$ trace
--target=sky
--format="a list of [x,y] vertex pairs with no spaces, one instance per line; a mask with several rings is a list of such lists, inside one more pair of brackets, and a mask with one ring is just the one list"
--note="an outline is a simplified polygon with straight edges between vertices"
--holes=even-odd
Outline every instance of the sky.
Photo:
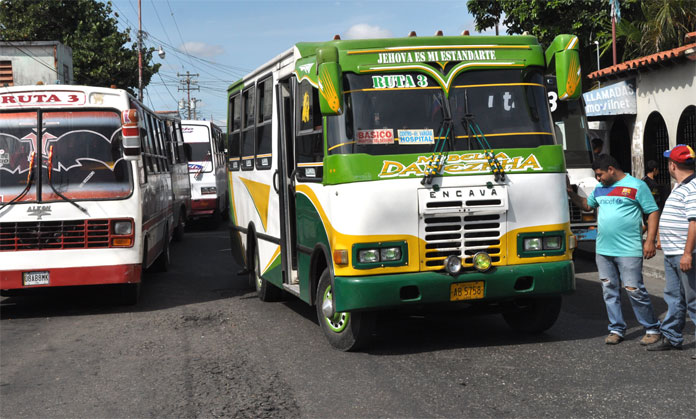
[[[145,104],[157,111],[174,110],[186,96],[180,75],[187,72],[200,75],[190,80],[196,80],[201,90],[191,90],[191,97],[198,100],[195,105],[198,119],[212,120],[222,126],[226,126],[226,88],[233,82],[299,42],[331,40],[337,33],[343,39],[405,37],[411,30],[422,36],[430,36],[441,30],[447,35],[460,35],[466,28],[475,36],[473,18],[467,13],[466,0],[378,0],[374,1],[220,0],[142,0],[142,22],[146,47],[162,48],[166,56],[162,60],[156,54],[153,62],[162,64],[159,74],[154,75],[145,92]],[[138,20],[138,0],[112,0],[112,10],[118,14],[119,29],[130,31],[132,39],[136,39]]]

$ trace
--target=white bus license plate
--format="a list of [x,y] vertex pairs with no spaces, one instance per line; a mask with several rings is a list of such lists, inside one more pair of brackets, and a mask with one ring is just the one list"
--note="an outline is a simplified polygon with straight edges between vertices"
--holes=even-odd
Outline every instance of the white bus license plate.
[[23,286],[44,285],[49,285],[49,271],[39,271],[37,272],[23,272]]

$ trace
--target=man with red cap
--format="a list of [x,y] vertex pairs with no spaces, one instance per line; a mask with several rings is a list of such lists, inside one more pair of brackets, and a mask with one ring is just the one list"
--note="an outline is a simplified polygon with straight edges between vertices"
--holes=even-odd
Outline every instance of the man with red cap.
[[[648,346],[647,351],[661,351],[681,348],[684,339],[682,333],[685,323],[686,313],[696,324],[696,272],[694,257],[696,250],[696,177],[694,170],[696,154],[689,145],[678,145],[670,150],[665,151],[664,156],[669,159],[668,168],[671,176],[677,183],[666,201],[659,222],[658,248],[662,249],[664,254],[665,278],[664,299],[668,306],[668,310],[660,327],[662,338],[657,342]],[[696,354],[691,358],[696,359]]]

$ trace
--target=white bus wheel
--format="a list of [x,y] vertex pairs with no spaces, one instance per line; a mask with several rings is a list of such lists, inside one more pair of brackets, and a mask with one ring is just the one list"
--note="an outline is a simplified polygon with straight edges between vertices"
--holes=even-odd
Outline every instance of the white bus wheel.
[[316,298],[316,311],[319,324],[327,339],[332,346],[342,351],[354,351],[365,347],[371,339],[375,326],[375,313],[369,312],[335,312],[333,305],[333,297],[329,270],[328,268],[323,271],[318,284]]

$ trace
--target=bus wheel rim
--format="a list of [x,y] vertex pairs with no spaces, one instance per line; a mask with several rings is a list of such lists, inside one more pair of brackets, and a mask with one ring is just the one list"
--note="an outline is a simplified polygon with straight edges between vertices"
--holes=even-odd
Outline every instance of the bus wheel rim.
[[[350,313],[346,312],[336,312],[332,317],[324,316],[324,320],[326,324],[331,331],[335,333],[339,333],[345,330],[348,325],[350,318]],[[324,293],[324,300],[332,299],[332,295],[331,286],[329,286]]]

